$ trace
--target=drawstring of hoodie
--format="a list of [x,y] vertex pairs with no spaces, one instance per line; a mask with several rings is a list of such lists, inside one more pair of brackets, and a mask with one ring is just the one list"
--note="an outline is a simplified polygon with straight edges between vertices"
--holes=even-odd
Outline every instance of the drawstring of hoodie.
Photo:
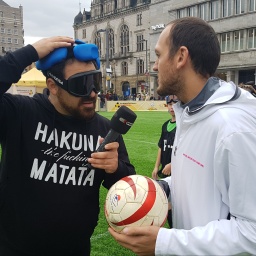
[[[50,155],[50,161],[48,162],[48,166],[52,166],[54,162],[54,158],[55,144],[55,126],[56,116],[55,107],[54,110],[52,112],[53,114],[52,125],[53,139],[50,145],[51,148],[52,146],[52,151]],[[49,89],[47,88],[46,87],[43,91],[43,95],[46,97],[49,102],[49,104],[51,104],[52,105],[49,99]]]
[[49,164],[48,165],[48,166],[52,166],[54,162],[54,158],[55,144],[55,126],[56,114],[54,110],[53,115],[53,120],[52,124],[53,130],[52,128],[53,134],[53,139],[51,143],[52,145],[53,143],[52,151]]

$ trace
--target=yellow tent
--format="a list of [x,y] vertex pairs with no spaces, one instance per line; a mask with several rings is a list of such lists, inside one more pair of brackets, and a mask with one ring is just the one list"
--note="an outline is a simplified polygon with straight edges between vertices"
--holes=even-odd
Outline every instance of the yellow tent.
[[38,70],[35,67],[30,70],[22,75],[20,80],[14,85],[18,86],[33,87],[38,87],[45,88],[46,86],[46,79],[42,72]]

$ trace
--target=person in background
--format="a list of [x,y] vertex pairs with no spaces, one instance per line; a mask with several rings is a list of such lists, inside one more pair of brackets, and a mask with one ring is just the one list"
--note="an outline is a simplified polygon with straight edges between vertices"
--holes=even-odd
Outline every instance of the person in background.
[[118,97],[115,91],[113,91],[113,99],[114,101],[118,101]]
[[100,108],[104,108],[105,106],[105,95],[102,90],[98,96],[100,99]]
[[249,92],[255,97],[256,97],[256,91],[253,86],[254,85],[249,84],[245,83],[247,84],[240,83],[242,84],[239,84],[239,87]]
[[145,101],[149,101],[150,99],[150,97],[148,93],[146,93],[145,97]]
[[110,97],[110,92],[108,90],[105,96],[105,100],[107,101],[111,100],[109,99]]
[[[95,44],[95,51],[88,49],[86,44],[68,37],[53,37],[40,40],[31,45],[26,46],[14,52],[10,52],[0,58],[0,141],[3,151],[0,168],[0,256],[17,255],[37,256],[41,255],[78,256],[90,256],[90,238],[97,224],[99,211],[99,192],[101,184],[107,188],[124,176],[135,174],[134,166],[130,163],[125,145],[121,135],[116,142],[105,144],[106,152],[95,152],[99,145],[110,129],[110,121],[95,112],[97,94],[101,87],[102,76],[99,67],[99,58],[90,52],[99,52]],[[11,85],[19,80],[24,69],[39,58],[37,65],[43,72],[46,77],[48,92],[30,97],[5,93]]]
[[136,101],[140,101],[141,99],[141,95],[142,94],[138,93],[136,99]]
[[[166,96],[166,102],[168,110],[171,116],[171,119],[167,121],[162,125],[162,129],[160,138],[158,142],[158,152],[155,164],[155,166],[152,172],[152,178],[156,180],[159,178],[163,178],[167,177],[171,175],[171,158],[173,145],[175,136],[176,128],[176,121],[175,114],[173,108],[173,104],[177,103],[178,101],[177,97],[174,95],[168,95],[170,96]],[[169,209],[167,218],[168,222],[170,228],[172,228],[172,220],[171,205],[169,205]]]
[[232,82],[226,82],[214,76],[220,61],[220,45],[215,30],[205,21],[194,16],[174,20],[165,27],[161,33],[155,48],[157,58],[153,67],[154,71],[158,72],[158,83],[157,94],[162,95],[176,95],[180,101],[174,105],[177,126],[173,148],[171,177],[167,177],[163,181],[167,182],[171,191],[171,198],[173,222],[173,229],[153,226],[145,227],[126,227],[120,234],[109,228],[110,234],[123,246],[131,250],[140,256],[159,255],[256,255],[256,173],[255,169],[256,147],[256,99],[248,92],[241,89]]
[[150,100],[155,100],[155,98],[153,94],[152,93],[149,99]]

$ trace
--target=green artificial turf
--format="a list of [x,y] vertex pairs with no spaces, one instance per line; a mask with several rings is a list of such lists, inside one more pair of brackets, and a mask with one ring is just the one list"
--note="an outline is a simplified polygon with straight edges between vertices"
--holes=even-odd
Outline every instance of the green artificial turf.
[[[157,154],[158,148],[157,144],[161,133],[161,128],[163,123],[171,117],[167,112],[156,112],[146,111],[144,112],[136,112],[137,118],[134,124],[128,132],[123,136],[128,152],[131,163],[135,166],[136,173],[139,174],[151,177],[152,170],[153,170]],[[107,190],[102,186],[100,196],[100,202],[101,210],[98,224],[91,239],[92,245],[92,249],[91,256],[134,256],[135,254],[119,245],[109,234],[107,230],[108,226],[104,214],[104,203],[107,192]],[[111,119],[114,113],[108,112],[98,112],[102,115],[110,119]]]

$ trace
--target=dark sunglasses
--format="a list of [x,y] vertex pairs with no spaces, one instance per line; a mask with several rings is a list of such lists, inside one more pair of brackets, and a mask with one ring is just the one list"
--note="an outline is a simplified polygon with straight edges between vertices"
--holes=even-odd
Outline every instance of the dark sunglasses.
[[86,72],[78,73],[69,77],[66,81],[65,79],[62,80],[57,77],[49,71],[47,72],[47,76],[52,78],[59,86],[68,92],[72,95],[78,97],[86,97],[90,96],[90,95],[93,90],[97,93],[99,92],[102,86],[102,75],[101,71],[97,70],[93,70],[95,71],[90,71]]
[[169,98],[171,97],[169,96],[166,97],[166,102],[167,104],[172,103],[177,103],[178,101],[178,99]]

